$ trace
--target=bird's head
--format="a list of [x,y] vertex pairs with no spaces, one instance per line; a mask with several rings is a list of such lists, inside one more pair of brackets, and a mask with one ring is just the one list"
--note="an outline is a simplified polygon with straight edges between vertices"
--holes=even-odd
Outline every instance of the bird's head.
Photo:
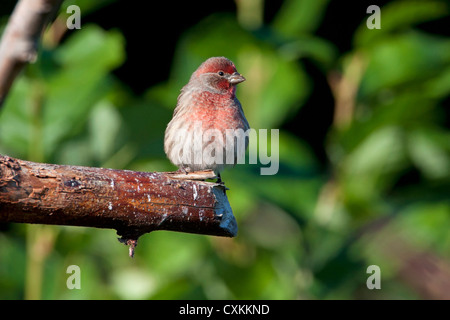
[[234,95],[237,84],[246,80],[241,74],[237,72],[236,68],[233,62],[224,57],[213,57],[208,59],[200,65],[198,69],[194,72],[193,77],[199,80],[210,90],[222,93],[228,93]]

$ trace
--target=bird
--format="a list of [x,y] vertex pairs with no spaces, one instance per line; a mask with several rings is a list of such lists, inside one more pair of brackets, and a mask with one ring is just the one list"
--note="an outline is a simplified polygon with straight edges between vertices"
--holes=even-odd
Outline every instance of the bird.
[[225,168],[234,166],[237,162],[241,163],[248,145],[248,135],[245,134],[250,127],[240,103],[236,96],[236,86],[246,80],[237,70],[235,64],[226,57],[211,57],[206,60],[194,71],[186,85],[181,89],[173,115],[165,130],[164,143],[164,150],[169,160],[180,169],[177,170],[187,173],[196,171],[213,170],[218,179],[217,183],[223,183],[220,174]]

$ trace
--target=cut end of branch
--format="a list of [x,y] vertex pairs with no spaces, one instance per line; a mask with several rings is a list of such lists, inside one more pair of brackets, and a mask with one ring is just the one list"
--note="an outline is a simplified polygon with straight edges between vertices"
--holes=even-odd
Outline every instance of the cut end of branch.
[[225,190],[227,189],[223,186],[217,186],[212,189],[214,194],[216,198],[216,209],[215,214],[220,220],[220,227],[223,231],[227,233],[227,236],[232,237],[236,237],[238,230],[237,223],[232,211],[231,207],[227,199]]

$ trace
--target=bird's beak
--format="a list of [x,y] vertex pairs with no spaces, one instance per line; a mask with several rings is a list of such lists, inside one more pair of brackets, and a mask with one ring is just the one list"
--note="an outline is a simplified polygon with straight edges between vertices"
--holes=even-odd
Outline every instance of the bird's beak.
[[229,82],[234,85],[242,82],[246,80],[242,75],[237,72],[234,72],[233,74],[229,76]]

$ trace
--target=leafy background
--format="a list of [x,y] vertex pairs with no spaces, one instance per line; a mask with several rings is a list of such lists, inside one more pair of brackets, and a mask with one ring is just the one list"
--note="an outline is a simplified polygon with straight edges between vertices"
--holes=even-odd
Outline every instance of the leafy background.
[[[0,224],[0,299],[450,299],[450,114],[449,110],[450,70],[449,7],[447,1],[377,1],[381,9],[381,30],[370,30],[366,27],[368,0],[345,5],[336,0],[287,0],[283,1],[241,0],[224,2],[166,3],[146,6],[110,0],[96,1],[65,1],[58,18],[44,35],[37,62],[27,67],[16,81],[0,114],[0,153],[32,161],[147,171],[168,171],[174,169],[163,153],[163,134],[174,107],[180,89],[201,62],[211,56],[223,55],[233,60],[248,80],[239,86],[237,93],[252,128],[279,129],[280,172],[272,176],[260,176],[258,165],[241,165],[224,173],[229,200],[238,221],[239,235],[233,239],[160,231],[140,237],[134,260],[128,257],[127,248],[117,241],[115,231],[73,227],[9,224]],[[67,6],[77,4],[82,10],[81,30],[66,30]],[[73,263],[81,268],[81,290],[68,290],[66,268]],[[374,264],[381,268],[381,291],[366,288],[367,267]],[[16,2],[2,1],[0,22],[2,30]]]

